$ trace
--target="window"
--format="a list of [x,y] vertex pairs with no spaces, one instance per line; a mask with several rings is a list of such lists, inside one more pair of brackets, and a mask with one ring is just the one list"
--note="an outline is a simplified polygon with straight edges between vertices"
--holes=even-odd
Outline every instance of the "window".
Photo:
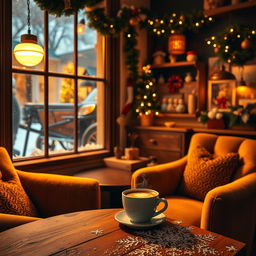
[[[31,27],[32,33],[38,36],[39,43],[45,50],[45,56],[41,63],[31,68],[25,67],[18,63],[13,54],[12,59],[12,84],[13,88],[12,99],[12,138],[13,142],[12,149],[14,159],[21,159],[35,157],[44,157],[103,149],[105,145],[104,132],[106,115],[104,106],[106,95],[104,69],[105,42],[103,37],[87,26],[87,19],[83,11],[74,16],[58,18],[40,10],[35,2],[31,0],[30,4],[31,16]],[[20,41],[21,34],[26,34],[27,27],[26,0],[12,0],[12,48]],[[85,23],[85,29],[79,26]]]

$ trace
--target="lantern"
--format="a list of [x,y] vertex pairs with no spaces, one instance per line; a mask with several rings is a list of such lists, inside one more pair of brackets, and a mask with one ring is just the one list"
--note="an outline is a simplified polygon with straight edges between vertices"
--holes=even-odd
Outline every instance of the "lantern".
[[184,54],[186,50],[186,39],[184,35],[182,34],[174,34],[169,37],[168,50],[171,55],[177,55]]

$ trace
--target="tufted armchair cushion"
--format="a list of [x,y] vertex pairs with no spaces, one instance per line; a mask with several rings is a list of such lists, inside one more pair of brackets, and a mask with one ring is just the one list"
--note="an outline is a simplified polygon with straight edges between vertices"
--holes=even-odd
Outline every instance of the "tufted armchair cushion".
[[[252,245],[255,234],[256,226],[256,140],[249,139],[231,136],[221,136],[203,133],[199,133],[192,136],[187,156],[184,157],[177,161],[150,167],[143,168],[136,171],[132,177],[132,186],[134,187],[142,182],[143,178],[147,180],[148,187],[158,190],[161,195],[167,198],[169,205],[165,214],[170,218],[181,220],[191,225],[195,225],[202,228],[245,242],[247,246],[247,256],[251,255]],[[188,158],[194,151],[198,145],[204,147],[207,151],[215,156],[222,156],[231,153],[238,153],[241,164],[234,171],[228,184],[215,187],[208,192],[202,201],[180,194],[178,189],[183,178],[183,174],[187,164]]]

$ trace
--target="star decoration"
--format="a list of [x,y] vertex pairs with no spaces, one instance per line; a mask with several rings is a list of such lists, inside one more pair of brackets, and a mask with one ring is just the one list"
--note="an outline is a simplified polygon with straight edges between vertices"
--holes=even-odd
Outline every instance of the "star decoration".
[[233,245],[228,245],[230,246],[226,246],[227,251],[230,252],[236,252],[237,250],[237,248]]
[[98,235],[104,234],[103,233],[105,232],[101,229],[97,229],[90,232],[93,234]]

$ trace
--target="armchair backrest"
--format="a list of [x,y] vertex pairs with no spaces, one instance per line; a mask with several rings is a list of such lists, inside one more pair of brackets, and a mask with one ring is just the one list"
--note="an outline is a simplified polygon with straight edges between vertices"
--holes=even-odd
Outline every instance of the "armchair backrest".
[[256,172],[256,140],[239,137],[231,136],[220,136],[211,134],[201,133],[197,133],[192,136],[189,148],[188,154],[190,154],[197,145],[201,145],[207,149],[211,153],[217,155],[221,155],[233,152],[234,153],[238,153],[242,162],[241,166],[237,170],[233,177],[234,180],[242,177],[252,172]]

